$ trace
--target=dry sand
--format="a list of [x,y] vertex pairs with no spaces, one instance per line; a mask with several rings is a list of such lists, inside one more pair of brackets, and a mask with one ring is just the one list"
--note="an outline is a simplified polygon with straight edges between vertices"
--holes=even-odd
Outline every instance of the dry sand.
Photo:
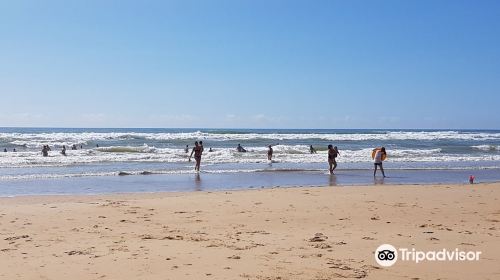
[[[220,192],[136,194],[89,196],[48,196],[0,198],[0,279],[308,279],[364,278],[369,279],[500,279],[500,183],[472,185],[287,188]],[[473,262],[425,262],[418,264],[400,261],[390,268],[380,268],[374,260],[374,250],[383,243],[422,250],[456,249],[482,251],[481,260]]]

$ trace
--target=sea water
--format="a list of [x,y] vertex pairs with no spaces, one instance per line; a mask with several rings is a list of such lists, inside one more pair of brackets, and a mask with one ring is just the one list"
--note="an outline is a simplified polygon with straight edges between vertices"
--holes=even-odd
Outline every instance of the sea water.
[[[351,185],[413,183],[466,183],[470,173],[480,182],[500,181],[500,130],[399,130],[279,129],[121,129],[49,128],[0,128],[0,195],[96,193],[150,191],[180,191],[306,185]],[[373,148],[385,146],[389,157],[384,163],[387,179],[373,178],[371,152]],[[203,140],[204,150],[200,174],[195,173],[192,162],[187,161],[195,141]],[[339,165],[334,177],[327,174],[327,148],[329,144],[339,147],[340,155],[337,159]],[[267,160],[267,145],[273,145],[274,155],[272,163]],[[41,151],[43,145],[50,145],[49,157],[43,157]],[[246,149],[246,153],[237,152],[236,148],[239,143]],[[66,146],[66,157],[60,153],[62,145]],[[311,144],[318,152],[312,155],[309,150]],[[70,150],[74,144],[78,150]],[[184,152],[187,144],[190,152]]]

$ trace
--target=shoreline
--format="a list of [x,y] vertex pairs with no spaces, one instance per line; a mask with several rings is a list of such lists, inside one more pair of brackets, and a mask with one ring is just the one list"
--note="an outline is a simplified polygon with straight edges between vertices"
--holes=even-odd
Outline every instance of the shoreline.
[[386,170],[387,178],[382,178],[381,173],[374,177],[371,170],[356,171],[339,169],[335,175],[330,175],[325,171],[304,172],[300,171],[274,172],[220,173],[210,173],[206,172],[183,174],[159,174],[116,176],[51,178],[43,179],[36,178],[28,179],[0,180],[0,197],[5,197],[27,195],[56,195],[89,194],[157,192],[189,192],[252,189],[301,186],[305,187],[316,186],[357,186],[402,185],[414,184],[421,185],[452,184],[469,184],[468,180],[470,175],[475,175],[475,183],[489,183],[500,182],[500,174],[497,169],[473,170]]
[[[15,279],[181,279],[321,279],[353,278],[376,279],[446,278],[457,279],[494,279],[500,275],[500,268],[496,265],[500,259],[500,203],[500,183],[482,183],[471,185],[386,185],[342,187],[297,187],[226,191],[178,192],[90,195],[25,196],[0,199],[0,261],[5,268],[0,273],[0,278]],[[384,243],[421,250],[455,249],[481,251],[481,259],[476,262],[423,262],[419,263],[399,261],[393,267],[383,268],[377,265],[374,258],[375,248]]]

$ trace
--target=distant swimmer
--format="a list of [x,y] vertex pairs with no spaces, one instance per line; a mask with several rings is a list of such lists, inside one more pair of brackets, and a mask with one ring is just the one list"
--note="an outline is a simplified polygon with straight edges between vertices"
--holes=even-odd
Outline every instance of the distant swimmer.
[[17,152],[18,151],[14,148],[13,147],[13,152]]
[[204,150],[203,141],[199,141],[199,145],[200,145],[203,153]]
[[386,159],[387,155],[386,152],[385,147],[380,147],[382,148],[377,148],[372,151],[372,157],[374,161],[374,170],[373,174],[375,178],[375,176],[377,171],[377,167],[379,166],[381,171],[383,175],[383,177],[386,177],[384,171],[382,164],[382,162]]
[[99,144],[96,144],[96,147],[99,148]]
[[42,149],[42,154],[45,158],[46,156],[47,158],[49,149],[48,145],[44,145]]
[[268,146],[267,157],[270,162],[272,160],[273,152],[272,145],[270,145]]
[[186,154],[187,153],[189,152],[189,147],[187,144],[184,150]]
[[4,148],[4,152],[7,152],[7,150],[8,149]]
[[247,150],[243,148],[240,144],[238,144],[237,149],[238,152],[247,152]]
[[194,152],[194,157],[196,162],[195,165],[195,171],[200,171],[201,158],[202,154],[203,151],[202,146],[199,145],[198,141],[195,142],[195,147],[193,148],[188,160],[189,161],[191,161],[191,158],[193,155]]
[[329,170],[330,174],[334,174],[333,172],[337,166],[336,159],[337,156],[340,155],[338,151],[337,147],[333,147],[332,145],[328,145],[328,156]]
[[80,149],[83,149],[83,145],[80,145]]
[[214,151],[210,146],[209,151],[209,152],[213,152]]
[[309,148],[311,154],[313,154],[317,153],[313,146],[311,144]]
[[77,150],[77,148],[76,144],[73,144],[71,148],[73,150]]
[[66,148],[64,144],[61,151],[61,154],[64,156],[66,156]]

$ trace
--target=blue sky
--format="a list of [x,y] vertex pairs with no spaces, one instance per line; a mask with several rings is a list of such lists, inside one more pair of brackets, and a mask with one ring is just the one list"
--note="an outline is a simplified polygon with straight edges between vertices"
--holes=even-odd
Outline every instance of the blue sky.
[[0,91],[1,95],[0,126],[117,127],[319,128],[500,128],[500,1],[245,1],[14,1],[0,0]]

